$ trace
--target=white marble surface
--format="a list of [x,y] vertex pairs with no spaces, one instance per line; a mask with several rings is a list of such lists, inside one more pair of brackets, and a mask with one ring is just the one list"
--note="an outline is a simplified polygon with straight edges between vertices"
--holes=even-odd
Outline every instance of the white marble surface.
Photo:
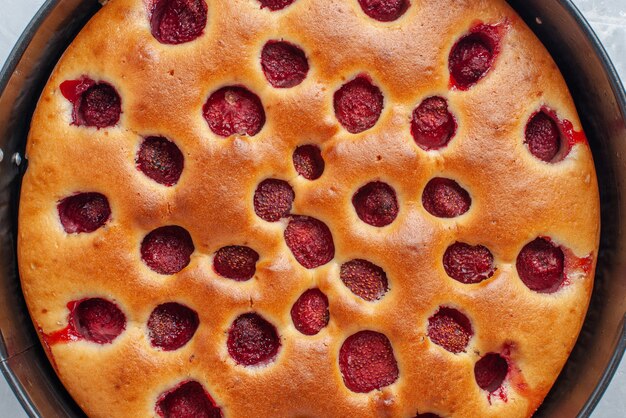
[[[594,29],[605,46],[622,79],[626,82],[626,53],[626,0],[574,0],[575,4],[579,7]],[[31,18],[45,0],[0,0],[0,63],[4,62],[17,39]],[[592,416],[594,418],[621,418],[626,417],[626,361],[623,361],[618,370],[606,393]],[[25,414],[5,381],[0,376],[0,417],[15,418],[26,418]]]

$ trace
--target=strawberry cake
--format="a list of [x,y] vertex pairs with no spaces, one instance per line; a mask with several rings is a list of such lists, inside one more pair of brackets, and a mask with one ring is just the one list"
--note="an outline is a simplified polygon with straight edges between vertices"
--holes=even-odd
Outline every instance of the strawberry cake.
[[254,417],[529,417],[536,411],[554,383],[578,337],[592,291],[599,236],[599,196],[592,156],[567,86],[549,54],[516,13],[501,0],[109,0],[88,23],[64,53],[44,89],[32,120],[19,208],[19,264],[22,287],[35,328],[59,379],[89,417],[237,418]]

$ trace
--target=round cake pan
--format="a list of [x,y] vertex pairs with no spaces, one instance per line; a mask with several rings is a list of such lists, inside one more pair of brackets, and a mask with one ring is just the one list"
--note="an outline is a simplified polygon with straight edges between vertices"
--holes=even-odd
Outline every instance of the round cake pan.
[[[560,376],[536,416],[541,417],[588,417],[603,394],[619,363],[626,347],[626,230],[626,130],[626,95],[613,66],[596,36],[575,6],[569,0],[508,0],[511,5],[534,31],[553,56],[570,87],[593,153],[598,174],[601,196],[602,231],[595,286],[587,317],[577,343]],[[21,177],[28,163],[23,154],[31,116],[41,92],[55,64],[72,39],[101,5],[95,0],[48,0],[37,13],[20,38],[0,73],[0,367],[27,413],[33,417],[80,417],[85,416],[59,382],[40,345],[27,311],[20,287],[16,255],[17,213]]]

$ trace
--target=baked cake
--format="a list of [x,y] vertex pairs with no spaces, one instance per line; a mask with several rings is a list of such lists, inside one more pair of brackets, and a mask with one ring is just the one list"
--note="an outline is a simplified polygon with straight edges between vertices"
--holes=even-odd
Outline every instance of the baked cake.
[[576,341],[589,301],[598,249],[599,198],[592,156],[567,87],[548,53],[512,9],[500,0],[111,0],[93,17],[65,52],[44,90],[32,120],[19,214],[19,265],[26,302],[52,365],[72,396],[90,417],[529,417],[549,391]]

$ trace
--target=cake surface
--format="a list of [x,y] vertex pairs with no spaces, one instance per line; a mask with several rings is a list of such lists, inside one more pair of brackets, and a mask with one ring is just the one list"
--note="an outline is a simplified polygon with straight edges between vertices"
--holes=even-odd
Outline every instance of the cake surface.
[[89,417],[529,417],[539,407],[564,365],[580,331],[592,291],[600,226],[598,187],[592,157],[567,86],[547,51],[510,7],[501,0],[110,0],[87,24],[61,58],[43,92],[31,123],[19,212],[18,251],[22,288],[34,323],[49,358],[65,387]]

